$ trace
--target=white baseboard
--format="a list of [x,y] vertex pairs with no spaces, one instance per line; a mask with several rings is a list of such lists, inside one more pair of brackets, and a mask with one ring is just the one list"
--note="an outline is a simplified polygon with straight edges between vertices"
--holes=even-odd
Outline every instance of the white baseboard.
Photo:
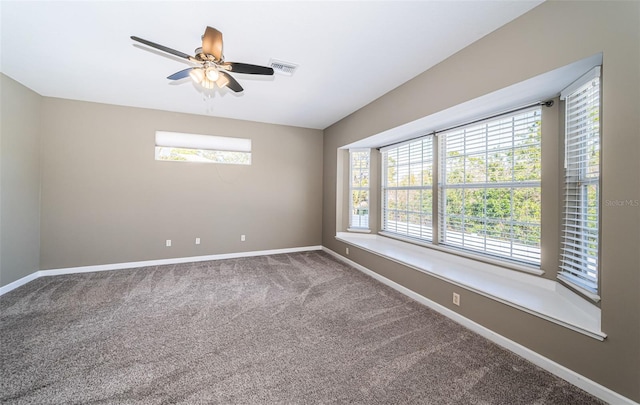
[[40,277],[47,276],[81,273],[104,271],[164,265],[217,260],[246,257],[250,257],[309,251],[323,250],[321,245],[311,246],[279,249],[233,253],[199,256],[165,259],[109,264],[85,266],[55,269],[37,271],[33,273],[0,288],[0,296],[31,281]]
[[30,274],[29,275],[15,281],[4,286],[0,287],[0,296],[27,283],[37,278],[41,277],[40,270]]
[[508,350],[524,358],[542,368],[593,395],[610,404],[623,405],[640,405],[636,402],[619,394],[614,391],[573,371],[479,324],[407,288],[357,263],[323,246],[323,251],[329,254],[401,293],[455,321],[460,324]]

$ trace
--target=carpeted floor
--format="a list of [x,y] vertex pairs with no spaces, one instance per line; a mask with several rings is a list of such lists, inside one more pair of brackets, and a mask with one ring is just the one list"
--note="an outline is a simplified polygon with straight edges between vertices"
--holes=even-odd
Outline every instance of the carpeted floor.
[[0,297],[0,402],[22,404],[161,404],[171,403],[202,404],[303,404],[328,403],[397,404],[589,404],[602,403],[588,394],[344,264],[321,251],[39,278]]

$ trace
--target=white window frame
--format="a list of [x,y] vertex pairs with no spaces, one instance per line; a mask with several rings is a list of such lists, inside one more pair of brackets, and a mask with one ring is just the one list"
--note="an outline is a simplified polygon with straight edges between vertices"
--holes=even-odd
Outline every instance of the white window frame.
[[[371,149],[350,149],[349,154],[349,230],[356,231],[370,231],[370,213],[371,193],[370,189],[371,183]],[[362,210],[366,209],[366,214],[361,214],[354,217],[354,210],[357,208],[353,206],[353,198],[354,192],[366,192],[367,198],[366,196],[367,206],[365,207],[358,207],[357,210]],[[354,159],[357,154],[367,154],[368,158],[368,163],[366,167],[354,167]],[[367,186],[354,186],[354,175],[360,178],[364,175],[363,171],[366,171]],[[358,218],[358,222],[356,224],[354,218]]]
[[[517,210],[523,208],[514,206],[516,192],[528,193],[541,199],[541,171],[526,174],[534,178],[518,179],[516,154],[534,147],[534,155],[519,155],[527,160],[542,155],[541,138],[531,144],[531,124],[539,133],[541,129],[542,111],[540,105],[517,110],[438,133],[439,162],[438,207],[439,245],[445,246],[524,265],[541,267],[541,216],[525,222],[518,221],[515,217]],[[488,192],[501,192],[509,194],[508,218],[492,217],[486,212],[489,207],[487,196]],[[448,214],[447,193],[457,191],[462,195],[459,214]],[[466,194],[483,197],[473,204],[482,206],[482,216],[472,216],[466,212],[467,203],[465,199]],[[491,169],[490,162],[492,158],[510,173],[510,178],[502,178],[498,181],[490,179]],[[457,160],[462,164],[462,179],[448,183],[449,163]],[[473,159],[484,162],[483,168],[474,167],[472,173],[468,166],[474,166]],[[467,224],[476,224],[471,230],[467,230]],[[510,159],[507,166],[503,166],[504,159]],[[491,235],[501,228],[501,235]],[[477,177],[484,169],[484,176]],[[478,225],[483,228],[477,233]],[[535,240],[528,240],[532,234]],[[456,226],[454,219],[460,222]]]
[[[420,138],[381,148],[383,164],[382,173],[382,208],[381,212],[382,222],[382,231],[388,234],[431,243],[433,239],[433,208],[434,198],[433,193],[434,171],[433,135],[428,135]],[[406,204],[401,208],[397,204],[403,198]],[[390,170],[394,170],[395,179],[390,179]],[[392,167],[389,164],[390,159],[394,159],[395,163]],[[393,208],[389,202],[393,200],[396,204]],[[399,197],[402,192],[404,198]],[[429,178],[424,174],[429,173]],[[390,197],[395,193],[395,198]]]
[[[600,66],[596,66],[561,92],[561,99],[565,101],[565,131],[564,192],[562,216],[561,258],[558,278],[594,301],[598,301],[600,271],[599,264],[600,211],[601,205],[600,197],[601,165],[600,147],[601,143],[600,118],[601,105],[600,88]],[[597,152],[597,163],[589,155]],[[592,119],[597,108],[597,120]],[[595,192],[595,198],[588,195]]]

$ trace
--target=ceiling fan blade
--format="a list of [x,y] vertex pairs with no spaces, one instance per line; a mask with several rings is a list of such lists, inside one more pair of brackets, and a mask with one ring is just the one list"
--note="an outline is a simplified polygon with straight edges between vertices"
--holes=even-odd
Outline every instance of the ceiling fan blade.
[[204,53],[212,55],[215,57],[216,61],[221,61],[223,58],[223,40],[222,33],[216,29],[208,26],[205,31],[203,38],[202,45],[202,49]]
[[228,82],[226,86],[235,92],[242,92],[243,90],[242,86],[230,75],[227,73],[223,71],[219,71],[220,75],[224,76],[228,81]]
[[149,46],[168,53],[185,59],[190,60],[191,56],[187,54],[181,52],[155,43],[135,36],[130,36],[131,39]]
[[262,66],[243,63],[231,62],[225,62],[222,66],[231,72],[247,74],[266,75],[274,75],[274,68]]
[[167,77],[167,79],[172,80],[179,80],[188,77],[190,73],[194,68],[189,68],[182,70],[171,75]]

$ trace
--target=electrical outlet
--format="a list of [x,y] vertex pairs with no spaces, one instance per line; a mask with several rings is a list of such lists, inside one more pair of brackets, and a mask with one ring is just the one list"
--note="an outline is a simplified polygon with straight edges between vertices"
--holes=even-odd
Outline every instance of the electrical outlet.
[[171,240],[166,240],[166,247],[171,247],[172,243]]
[[346,247],[346,255],[349,255],[349,249],[350,248]]
[[453,295],[453,304],[459,306],[460,306],[460,296],[459,294],[454,292]]
[[195,244],[198,245],[199,245],[201,241],[200,238],[195,238]]
[[240,239],[243,243],[246,239],[245,235],[241,235],[240,238]]

